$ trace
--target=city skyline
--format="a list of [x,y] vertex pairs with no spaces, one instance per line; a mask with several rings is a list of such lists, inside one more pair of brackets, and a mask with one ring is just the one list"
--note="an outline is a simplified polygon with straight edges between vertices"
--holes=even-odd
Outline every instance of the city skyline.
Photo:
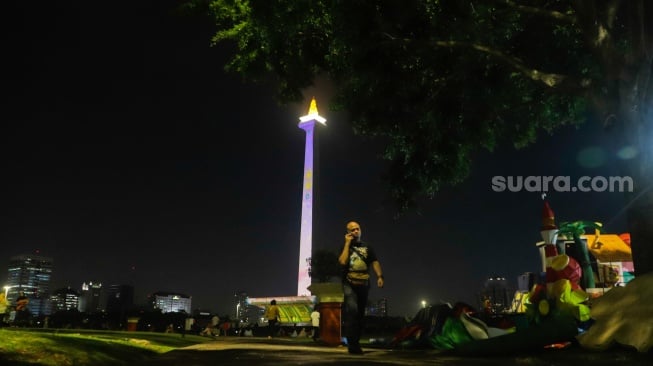
[[[83,281],[79,286],[69,285],[50,289],[49,278],[42,283],[34,284],[30,278],[34,277],[33,270],[28,268],[30,277],[3,287],[9,303],[13,305],[19,292],[25,292],[29,299],[28,307],[33,316],[40,317],[51,315],[58,311],[75,309],[81,312],[90,313],[113,311],[117,311],[117,307],[112,309],[112,300],[113,294],[127,292],[132,293],[136,284],[104,284],[99,281]],[[163,313],[183,311],[188,314],[201,313],[219,314],[226,318],[232,318],[229,309],[220,312],[212,308],[192,308],[192,295],[180,292],[172,292],[159,289],[154,291],[149,291],[146,297],[141,299],[133,299],[131,294],[127,296],[127,302],[119,301],[122,311],[130,312],[145,309],[160,309]],[[251,301],[256,299],[250,298],[245,291],[239,290],[235,292],[232,304],[236,307],[234,314],[235,319],[240,319],[253,308],[257,313],[263,311],[263,307],[248,305]],[[22,261],[26,263],[35,262],[47,262],[50,276],[54,259],[35,254],[22,254],[12,257],[12,263]],[[370,299],[369,306],[369,315],[380,316],[387,316],[388,301],[385,297],[380,299]],[[287,301],[291,298],[286,296],[275,296],[280,301]],[[10,277],[16,266],[11,264],[9,270]],[[297,302],[297,298],[291,297],[293,302]]]

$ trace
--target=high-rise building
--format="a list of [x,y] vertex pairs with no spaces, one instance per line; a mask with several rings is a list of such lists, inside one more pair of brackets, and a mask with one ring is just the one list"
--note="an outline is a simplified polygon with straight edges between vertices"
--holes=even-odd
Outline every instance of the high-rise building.
[[103,298],[102,283],[98,282],[90,281],[92,282],[84,282],[81,287],[81,291],[79,301],[79,305],[78,310],[81,312],[92,313],[99,312],[104,310],[104,305],[102,301]]
[[482,308],[493,313],[499,313],[510,308],[512,297],[508,282],[505,277],[499,276],[491,276],[485,282],[484,287],[481,293],[480,304]]
[[311,284],[311,279],[309,274],[310,260],[312,253],[313,210],[314,198],[313,194],[314,190],[314,178],[316,171],[314,171],[314,139],[316,122],[325,125],[326,119],[320,116],[318,112],[315,98],[312,98],[307,116],[300,117],[300,122],[297,126],[306,132],[303,181],[302,204],[299,261],[298,281],[297,296],[303,296],[311,294],[308,288]]
[[50,298],[51,304],[51,312],[64,311],[78,308],[79,300],[80,297],[78,292],[69,288],[64,288],[54,291]]
[[160,309],[162,313],[179,312],[183,311],[189,314],[191,313],[191,297],[187,295],[178,293],[162,292],[156,292],[150,296],[150,302],[154,309]]
[[133,286],[127,285],[111,285],[107,287],[106,294],[107,298],[106,303],[106,311],[109,313],[117,313],[124,314],[131,309],[134,305],[134,290]]
[[49,314],[49,295],[53,261],[52,258],[30,254],[24,254],[16,256],[10,258],[7,284],[5,288],[7,295],[7,299],[10,304],[14,303],[20,292],[24,293],[29,298],[28,308],[32,315],[37,316]]
[[240,320],[244,320],[247,316],[246,316],[248,304],[247,303],[247,293],[244,291],[237,291],[234,295],[235,300],[236,302],[235,306],[236,312],[236,319]]
[[368,305],[366,308],[365,314],[369,316],[388,317],[388,303],[387,298],[383,298],[375,302],[368,303]]

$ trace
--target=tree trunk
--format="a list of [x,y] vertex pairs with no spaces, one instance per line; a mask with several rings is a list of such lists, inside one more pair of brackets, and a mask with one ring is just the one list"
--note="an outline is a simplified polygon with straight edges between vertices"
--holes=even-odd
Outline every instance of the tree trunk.
[[591,262],[587,245],[585,245],[581,239],[580,234],[575,233],[573,236],[574,243],[576,247],[581,253],[582,259],[580,265],[582,270],[581,281],[581,285],[584,289],[591,288],[595,288],[594,274],[592,269]]
[[645,194],[637,200],[645,201],[638,205],[634,204],[628,211],[628,225],[631,238],[631,246],[635,272],[635,276],[653,272],[653,196],[650,194]]
[[631,246],[635,272],[636,276],[653,272],[653,125],[652,114],[648,112],[648,107],[639,110],[636,105],[627,105],[622,102],[621,109],[623,140],[624,147],[628,146],[636,148],[636,156],[632,159],[625,160],[622,168],[625,176],[632,178],[634,191],[625,193],[626,197],[627,217],[628,229],[631,236]]
[[[628,228],[631,236],[631,247],[636,276],[653,272],[653,90],[653,25],[649,20],[653,14],[653,1],[641,1],[605,2],[608,6],[603,10],[613,10],[622,12],[615,18],[623,19],[626,26],[623,40],[628,46],[625,51],[619,44],[616,37],[605,42],[598,42],[595,49],[604,73],[604,86],[603,101],[598,109],[606,112],[603,117],[604,126],[615,127],[615,131],[609,131],[614,136],[620,138],[622,152],[628,150],[635,153],[628,157],[622,156],[622,177],[632,178],[633,192],[625,192]],[[597,2],[588,2],[576,4],[591,6],[584,10],[593,9]],[[589,30],[601,28],[587,23]],[[618,14],[606,12],[605,14]]]

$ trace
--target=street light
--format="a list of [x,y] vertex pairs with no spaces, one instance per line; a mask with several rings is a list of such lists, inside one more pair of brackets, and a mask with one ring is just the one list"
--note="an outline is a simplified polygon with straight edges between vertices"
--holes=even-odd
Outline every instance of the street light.
[[424,300],[421,301],[422,308],[425,308],[426,306],[426,301]]
[[3,288],[4,288],[5,292],[5,299],[6,299],[8,295],[8,290],[12,287],[10,286],[5,285]]

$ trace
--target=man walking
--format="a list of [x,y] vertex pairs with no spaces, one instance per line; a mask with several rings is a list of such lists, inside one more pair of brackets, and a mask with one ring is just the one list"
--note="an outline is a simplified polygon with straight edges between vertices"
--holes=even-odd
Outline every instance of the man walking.
[[339,262],[343,267],[343,288],[344,294],[343,315],[349,354],[362,354],[363,352],[360,346],[360,337],[362,332],[365,309],[367,303],[370,285],[370,279],[369,268],[372,267],[376,275],[378,288],[382,288],[384,284],[383,271],[373,248],[361,241],[361,228],[357,222],[351,221],[346,226],[347,232],[345,236],[345,241],[339,256]]

